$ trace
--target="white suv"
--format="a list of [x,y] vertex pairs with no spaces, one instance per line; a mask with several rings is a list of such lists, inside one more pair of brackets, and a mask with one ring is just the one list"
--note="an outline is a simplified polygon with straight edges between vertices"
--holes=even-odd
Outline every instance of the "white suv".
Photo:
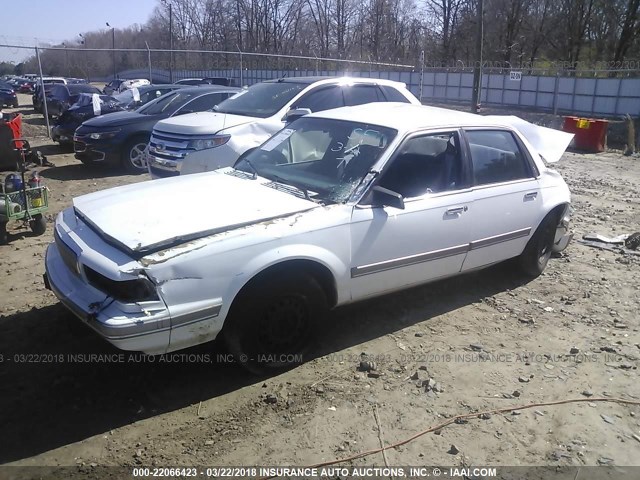
[[221,103],[212,111],[194,113],[157,122],[150,140],[147,160],[151,177],[156,178],[208,171],[233,165],[242,154],[258,146],[292,120],[305,114],[345,106],[352,106],[374,102],[396,102],[420,104],[419,100],[407,89],[404,83],[379,79],[340,77],[293,77],[267,81],[252,86]]

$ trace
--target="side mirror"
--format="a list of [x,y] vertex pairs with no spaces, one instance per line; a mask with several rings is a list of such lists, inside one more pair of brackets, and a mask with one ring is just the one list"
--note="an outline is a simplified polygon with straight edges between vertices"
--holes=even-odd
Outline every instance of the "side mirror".
[[405,209],[404,199],[402,195],[398,193],[380,186],[374,186],[372,189],[370,198],[372,206],[388,206],[403,210]]
[[311,113],[312,113],[310,109],[306,108],[295,108],[290,110],[285,114],[285,115],[283,120],[287,123],[289,123],[302,117]]

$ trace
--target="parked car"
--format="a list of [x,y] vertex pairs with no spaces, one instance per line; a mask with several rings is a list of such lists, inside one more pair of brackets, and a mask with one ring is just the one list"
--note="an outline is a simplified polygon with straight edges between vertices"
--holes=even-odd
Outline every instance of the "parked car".
[[120,93],[128,89],[136,87],[141,87],[146,85],[150,85],[150,81],[146,79],[116,79],[108,83],[103,89],[103,93],[109,95]]
[[14,107],[18,107],[19,104],[17,96],[12,86],[5,82],[0,82],[0,107],[7,106]]
[[19,86],[19,93],[32,94],[35,90],[36,81],[27,79]]
[[[256,147],[292,119],[308,112],[314,112],[347,105],[354,105],[372,102],[401,102],[419,104],[419,100],[409,91],[403,83],[386,80],[362,78],[329,77],[294,77],[268,81],[256,84],[230,98],[216,107],[215,111],[165,120],[156,125],[151,138],[149,152],[149,169],[152,179],[206,171],[232,165],[240,155]],[[206,138],[209,142],[200,144],[200,148],[192,148],[193,140]]]
[[[32,96],[32,102],[34,110],[39,113],[44,113],[43,106],[43,102],[47,95],[51,90],[55,84],[62,84],[66,85],[67,83],[66,79],[59,77],[43,77],[42,81],[38,80],[36,83],[33,95]],[[44,85],[44,93],[43,95],[42,88]]]
[[156,354],[175,351],[222,336],[237,360],[252,369],[279,367],[299,360],[326,312],[331,308],[477,269],[515,257],[526,275],[537,276],[544,270],[553,250],[562,250],[569,241],[570,191],[560,175],[543,163],[558,161],[573,136],[510,117],[486,117],[431,107],[393,103],[348,107],[311,114],[292,122],[242,159],[232,168],[113,188],[75,198],[72,205],[56,218],[54,243],[46,250],[46,282],[63,304],[117,348]]
[[184,85],[172,84],[164,84],[160,85],[148,85],[127,89],[120,93],[112,96],[128,110],[136,108],[146,104],[167,93],[180,88],[184,88]]
[[176,84],[185,85],[191,85],[191,86],[195,85],[199,85],[203,83],[201,78],[184,78],[186,79],[181,79],[175,82]]
[[146,158],[146,149],[152,129],[157,121],[170,117],[210,109],[239,90],[231,87],[208,86],[184,87],[168,93],[132,112],[125,111],[113,113],[90,119],[82,124],[76,131],[74,137],[75,157],[86,164],[122,165],[129,173],[142,173],[147,171]]
[[99,108],[94,107],[92,94],[80,94],[78,100],[58,118],[56,123],[52,128],[52,139],[64,147],[73,149],[73,136],[76,129],[85,121],[97,116],[124,110],[132,110],[146,104],[164,94],[182,87],[181,85],[145,86],[128,90],[114,96],[102,95],[98,96]]
[[72,105],[77,101],[80,94],[101,94],[100,90],[93,86],[85,84],[58,84],[53,86],[46,97],[47,105],[47,109],[49,117],[58,117]]
[[73,150],[73,138],[75,130],[85,121],[96,116],[110,113],[125,110],[125,106],[113,97],[106,95],[98,95],[97,100],[98,104],[98,108],[94,107],[93,94],[85,93],[80,93],[75,103],[58,117],[55,124],[52,128],[52,140],[59,143],[61,147]]

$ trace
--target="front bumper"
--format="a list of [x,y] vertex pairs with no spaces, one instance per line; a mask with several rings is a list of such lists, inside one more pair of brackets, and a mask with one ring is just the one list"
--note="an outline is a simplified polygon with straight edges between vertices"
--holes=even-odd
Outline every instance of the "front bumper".
[[61,125],[57,125],[52,128],[52,140],[61,143],[68,144],[72,144],[74,140],[73,141],[74,134],[74,130],[67,128]]
[[123,304],[110,298],[100,291],[88,284],[82,273],[82,268],[78,262],[74,272],[67,266],[73,263],[73,252],[70,248],[65,252],[66,260],[55,242],[47,247],[45,264],[46,270],[45,284],[68,309],[106,340],[121,350],[140,351],[150,354],[160,354],[168,351],[170,336],[171,324],[169,312],[165,305],[156,302],[147,309],[141,304]]
[[107,142],[89,138],[88,135],[79,135],[75,134],[73,138],[75,157],[84,162],[100,164],[110,164],[115,165],[119,163],[121,158],[120,143],[115,139],[111,139]]
[[572,208],[568,205],[563,212],[562,216],[558,225],[555,236],[554,241],[553,251],[557,253],[561,252],[566,249],[573,237],[573,233],[570,233],[569,227]]

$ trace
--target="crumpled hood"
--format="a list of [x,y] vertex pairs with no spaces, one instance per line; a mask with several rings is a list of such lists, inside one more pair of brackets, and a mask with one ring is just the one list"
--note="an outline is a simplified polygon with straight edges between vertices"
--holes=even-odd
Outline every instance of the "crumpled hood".
[[76,213],[84,221],[101,234],[106,241],[136,257],[194,239],[271,219],[285,216],[318,207],[316,203],[261,185],[258,180],[241,179],[221,172],[211,172],[202,174],[182,176],[139,183],[105,190],[78,197],[73,200]]
[[182,115],[169,119],[158,122],[153,129],[158,132],[183,134],[190,135],[200,135],[213,134],[225,129],[251,122],[262,120],[262,119],[254,117],[228,114],[205,111]]
[[500,123],[504,123],[517,129],[548,163],[553,163],[559,161],[572,139],[574,135],[569,133],[533,124],[515,116],[486,116],[485,118],[494,120]]

